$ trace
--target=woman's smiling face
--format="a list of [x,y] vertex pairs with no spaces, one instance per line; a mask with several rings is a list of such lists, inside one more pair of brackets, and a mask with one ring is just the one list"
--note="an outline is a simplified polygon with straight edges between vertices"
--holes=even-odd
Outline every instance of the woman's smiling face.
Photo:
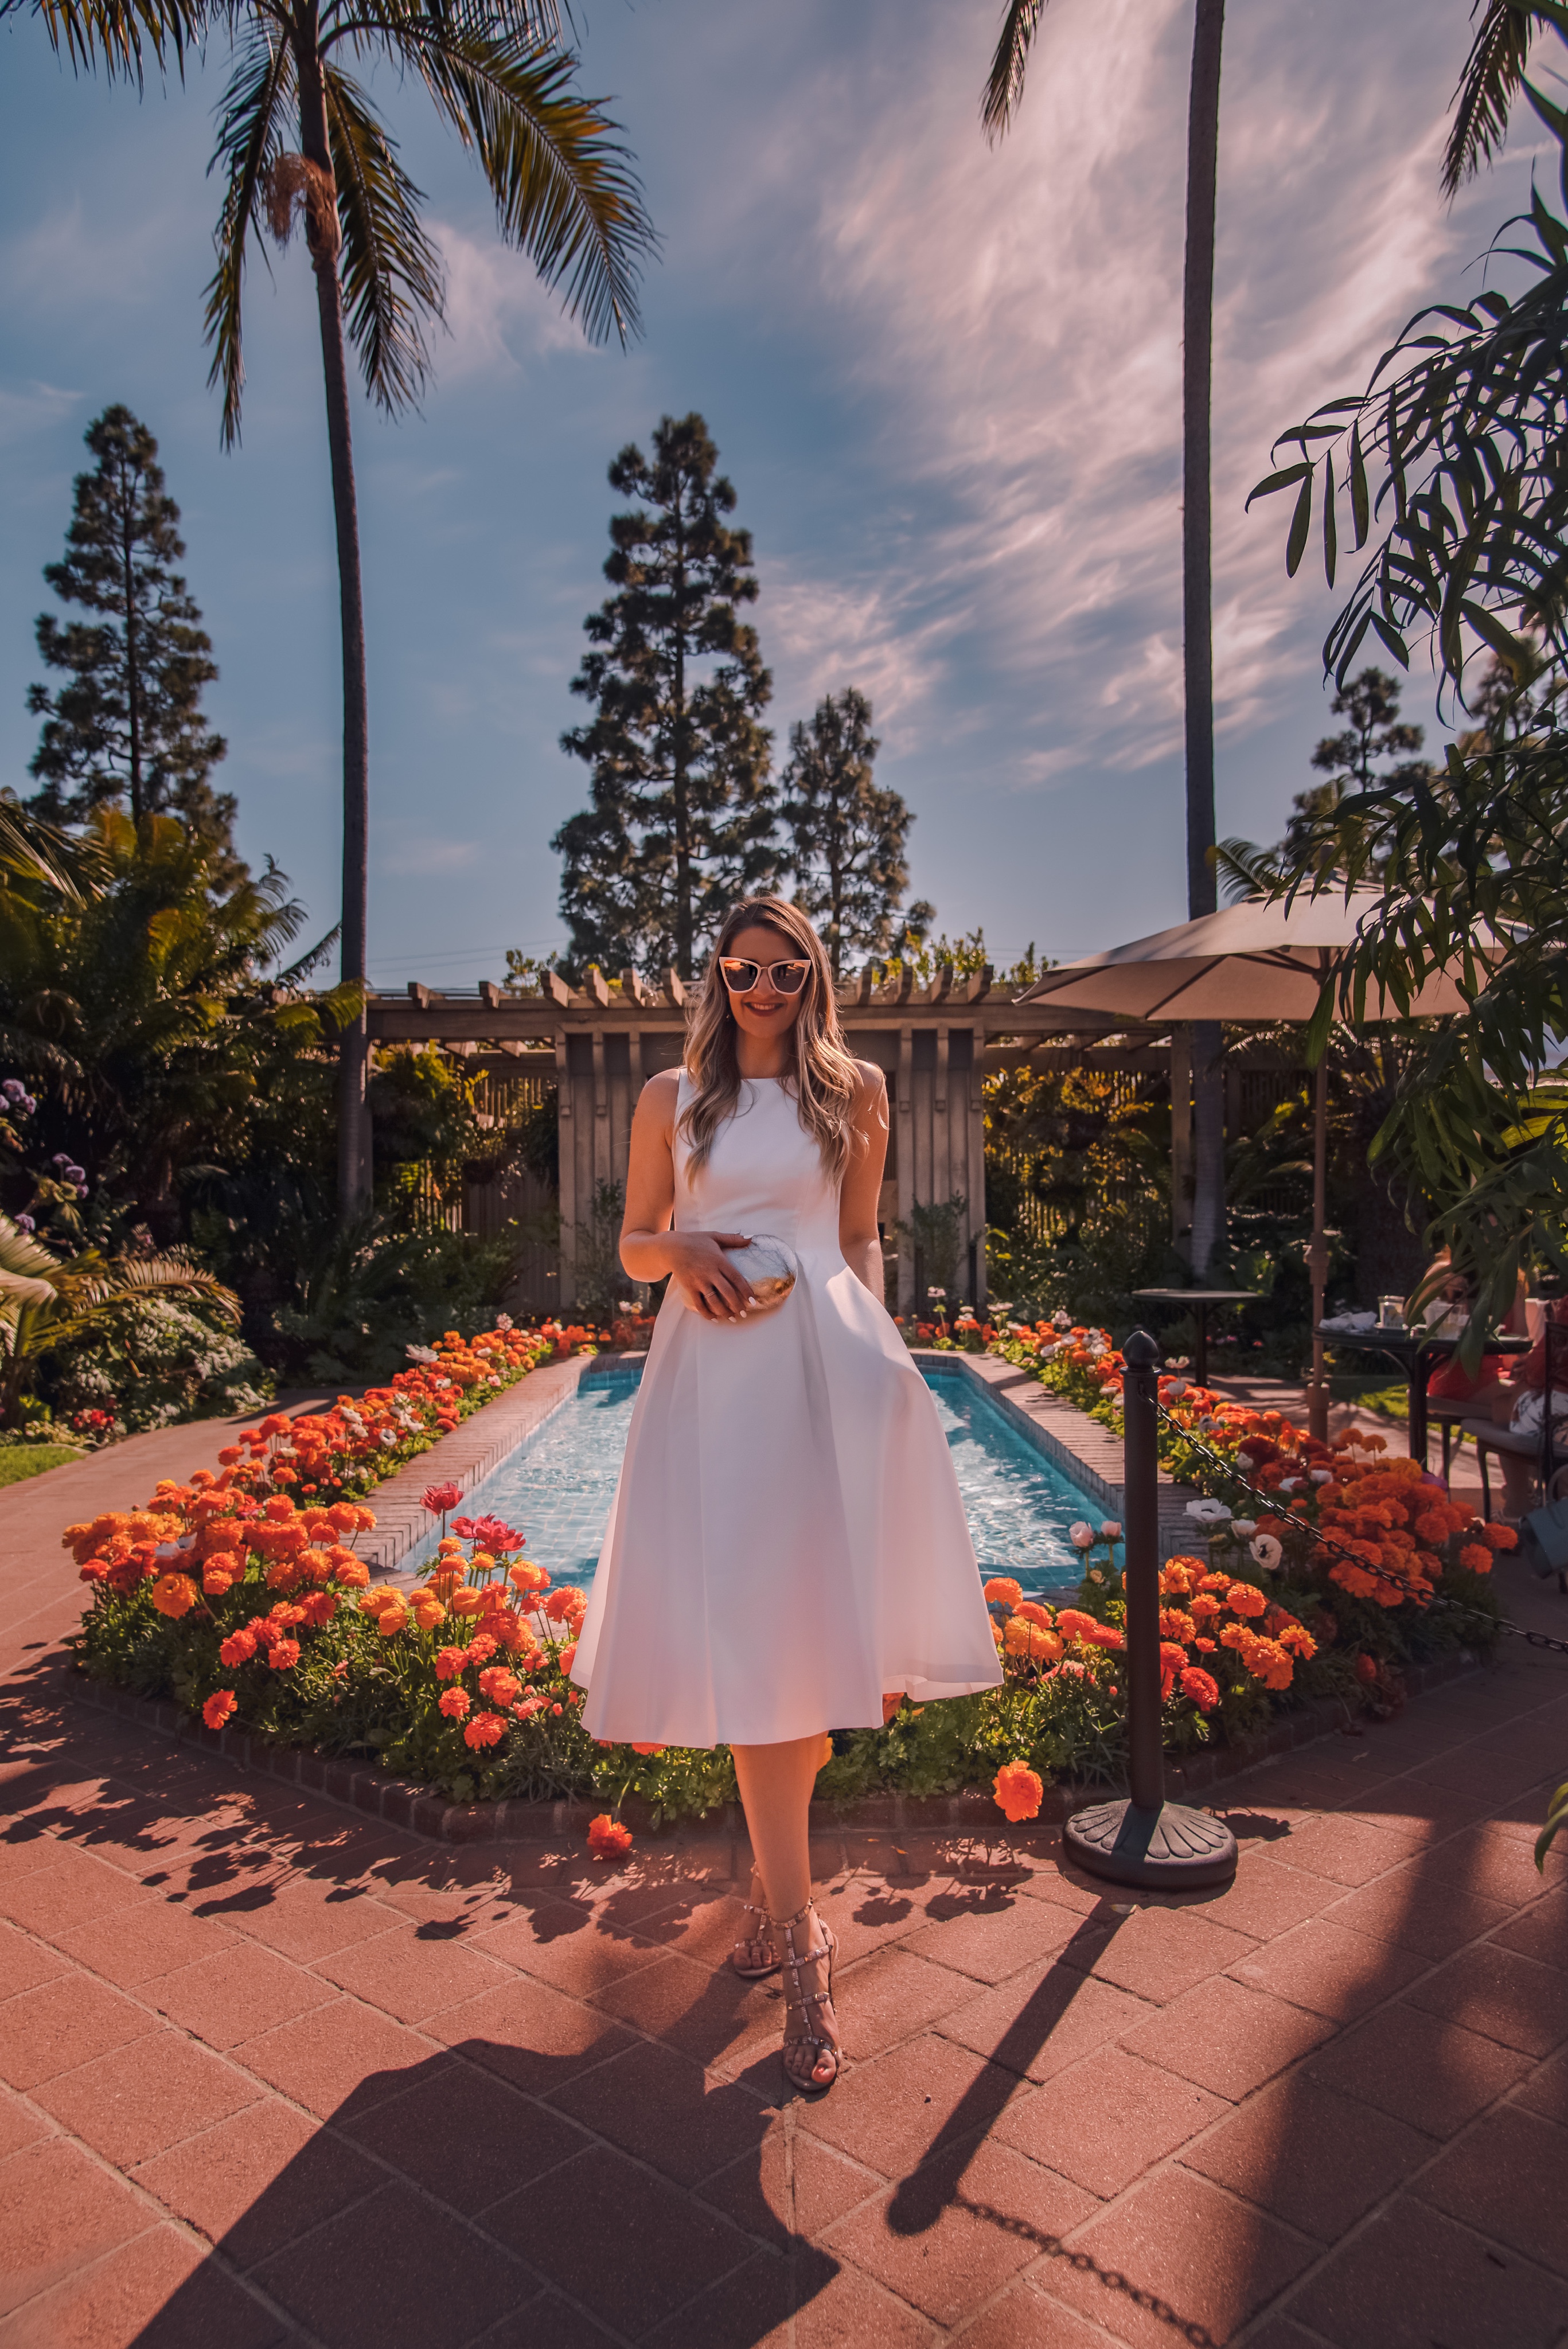
[[761,924],[753,924],[740,930],[730,942],[723,960],[747,960],[761,967],[756,987],[748,993],[729,992],[730,1008],[742,1032],[753,1037],[773,1039],[787,1033],[798,1017],[805,994],[805,986],[793,996],[781,993],[769,977],[769,967],[775,962],[801,959],[790,940],[779,932]]

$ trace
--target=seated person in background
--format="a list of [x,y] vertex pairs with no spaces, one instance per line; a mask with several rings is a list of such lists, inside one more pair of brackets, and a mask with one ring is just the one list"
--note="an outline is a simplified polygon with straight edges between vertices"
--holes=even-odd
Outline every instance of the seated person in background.
[[[1435,1258],[1405,1308],[1407,1324],[1415,1328],[1419,1322],[1445,1335],[1458,1335],[1473,1305],[1475,1285],[1466,1272],[1453,1267],[1450,1251],[1445,1247]],[[1501,1390],[1511,1359],[1502,1354],[1485,1354],[1473,1372],[1463,1368],[1457,1352],[1435,1365],[1428,1380],[1428,1402],[1477,1402],[1484,1409]],[[1514,1303],[1503,1326],[1508,1332],[1522,1334],[1525,1329],[1524,1300],[1525,1282],[1521,1275]]]
[[[1551,1302],[1544,1309],[1554,1332],[1552,1349],[1552,1393],[1546,1397],[1546,1324],[1529,1352],[1516,1359],[1510,1382],[1494,1390],[1488,1399],[1493,1422],[1507,1424],[1513,1433],[1531,1436],[1539,1446],[1546,1411],[1552,1415],[1553,1445],[1559,1453],[1568,1451],[1568,1298]],[[1527,1454],[1500,1454],[1504,1483],[1504,1515],[1514,1519],[1529,1509],[1538,1473],[1539,1450]]]

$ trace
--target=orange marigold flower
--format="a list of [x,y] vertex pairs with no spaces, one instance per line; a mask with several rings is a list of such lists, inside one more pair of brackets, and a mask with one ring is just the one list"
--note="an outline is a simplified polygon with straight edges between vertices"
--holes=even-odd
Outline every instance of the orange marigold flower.
[[266,1500],[263,1514],[267,1520],[279,1524],[292,1521],[296,1514],[295,1504],[285,1495],[275,1495]]
[[300,1612],[303,1619],[311,1626],[318,1628],[330,1621],[337,1611],[338,1602],[336,1595],[329,1591],[316,1590],[310,1593],[300,1602]]
[[1007,1622],[1003,1635],[1003,1647],[1006,1653],[1033,1661],[1055,1661],[1063,1652],[1063,1641],[1054,1631],[1043,1629],[1016,1614]]
[[1066,1608],[1057,1610],[1056,1629],[1069,1640],[1088,1640],[1100,1628],[1095,1619],[1080,1609]]
[[993,1781],[994,1799],[1007,1819],[1014,1824],[1037,1816],[1043,1801],[1044,1788],[1042,1778],[1021,1759],[1002,1765]]
[[300,1643],[293,1638],[275,1638],[269,1648],[268,1660],[271,1668],[276,1671],[288,1670],[298,1662],[301,1651]]
[[1015,1609],[1023,1599],[1022,1586],[1012,1578],[998,1577],[989,1579],[984,1585],[983,1595],[988,1603],[1002,1604]]
[[479,1686],[485,1699],[493,1704],[504,1705],[517,1696],[521,1684],[515,1673],[502,1666],[493,1666],[481,1672]]
[[1159,1612],[1159,1630],[1162,1640],[1189,1643],[1196,1633],[1197,1625],[1193,1614],[1180,1609],[1166,1608]]
[[1232,1582],[1226,1590],[1226,1602],[1234,1613],[1250,1619],[1262,1614],[1269,1602],[1264,1592],[1255,1586],[1243,1582]]
[[563,1676],[570,1675],[576,1658],[577,1644],[574,1641],[560,1649],[557,1658],[558,1667]]
[[1220,1603],[1210,1593],[1200,1592],[1192,1598],[1187,1611],[1191,1620],[1199,1624],[1210,1621],[1221,1613]]
[[236,1699],[231,1692],[220,1691],[209,1696],[202,1706],[202,1716],[205,1725],[211,1730],[220,1730],[236,1708]]
[[247,1626],[233,1633],[223,1640],[220,1648],[220,1657],[223,1666],[231,1668],[236,1667],[251,1660],[256,1652],[257,1641],[255,1633]]
[[1219,1691],[1217,1683],[1208,1672],[1195,1666],[1189,1665],[1182,1670],[1179,1676],[1179,1684],[1183,1693],[1191,1699],[1200,1712],[1208,1712],[1219,1702]]
[[488,1663],[497,1651],[497,1641],[488,1633],[481,1633],[470,1641],[466,1651],[467,1661],[470,1664],[477,1666]]
[[455,1679],[463,1670],[468,1661],[467,1652],[464,1649],[448,1645],[439,1651],[435,1661],[435,1670],[438,1680],[448,1681]]
[[1459,1551],[1459,1564],[1474,1573],[1484,1574],[1491,1571],[1492,1551],[1485,1543],[1475,1542],[1465,1545]]
[[639,1743],[633,1742],[631,1749],[634,1753],[646,1756],[654,1756],[667,1750],[663,1744],[655,1743]]
[[176,1619],[182,1618],[198,1600],[197,1588],[190,1576],[171,1571],[160,1576],[153,1588],[152,1602],[156,1609],[166,1617]]
[[1049,1630],[1054,1629],[1053,1617],[1049,1609],[1033,1601],[1023,1600],[1014,1610],[1017,1616],[1023,1620],[1044,1630]]
[[464,1743],[471,1748],[476,1750],[497,1744],[504,1733],[506,1724],[503,1717],[492,1711],[477,1714],[463,1729]]
[[620,1857],[632,1847],[631,1831],[605,1813],[597,1816],[590,1823],[587,1833],[587,1841],[590,1849],[597,1858]]
[[460,1688],[448,1688],[440,1698],[439,1708],[441,1713],[452,1719],[462,1720],[471,1711],[471,1700],[467,1692]]
[[1487,1523],[1482,1529],[1483,1537],[1493,1550],[1511,1550],[1516,1547],[1518,1543],[1518,1535],[1515,1528],[1500,1523]]
[[510,1567],[508,1570],[509,1578],[520,1592],[537,1590],[547,1586],[549,1578],[546,1570],[530,1561],[521,1560]]
[[410,1609],[400,1604],[395,1604],[383,1609],[376,1619],[376,1628],[381,1638],[389,1638],[397,1636],[405,1630],[411,1619]]

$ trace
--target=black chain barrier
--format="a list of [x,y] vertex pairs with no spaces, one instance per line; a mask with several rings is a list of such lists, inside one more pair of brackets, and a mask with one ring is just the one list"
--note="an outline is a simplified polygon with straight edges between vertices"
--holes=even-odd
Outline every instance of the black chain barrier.
[[[1369,1560],[1282,1505],[1278,1495],[1251,1484],[1231,1461],[1218,1454],[1160,1403],[1156,1404],[1158,1415],[1175,1437],[1199,1454],[1227,1482],[1237,1485],[1275,1520],[1307,1537],[1320,1549],[1411,1596],[1409,1586],[1400,1576]],[[1529,1647],[1568,1657],[1568,1641],[1492,1616],[1463,1601],[1434,1590],[1422,1602],[1425,1606],[1465,1616],[1493,1630],[1523,1640]]]

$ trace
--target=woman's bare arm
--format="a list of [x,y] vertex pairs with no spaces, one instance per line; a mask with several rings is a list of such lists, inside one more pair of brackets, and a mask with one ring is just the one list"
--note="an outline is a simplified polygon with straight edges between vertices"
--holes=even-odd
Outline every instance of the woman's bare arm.
[[888,1142],[888,1118],[886,1083],[881,1069],[865,1061],[859,1064],[861,1083],[854,1115],[855,1137],[851,1160],[840,1194],[839,1243],[846,1264],[879,1302],[884,1297],[883,1260],[877,1215]]
[[703,1318],[719,1321],[742,1318],[752,1300],[751,1288],[727,1260],[725,1247],[744,1246],[747,1236],[734,1233],[678,1233],[671,1228],[674,1205],[673,1141],[679,1082],[679,1072],[670,1070],[653,1077],[644,1085],[634,1112],[620,1252],[622,1265],[633,1279],[650,1283],[669,1274],[682,1301]]

